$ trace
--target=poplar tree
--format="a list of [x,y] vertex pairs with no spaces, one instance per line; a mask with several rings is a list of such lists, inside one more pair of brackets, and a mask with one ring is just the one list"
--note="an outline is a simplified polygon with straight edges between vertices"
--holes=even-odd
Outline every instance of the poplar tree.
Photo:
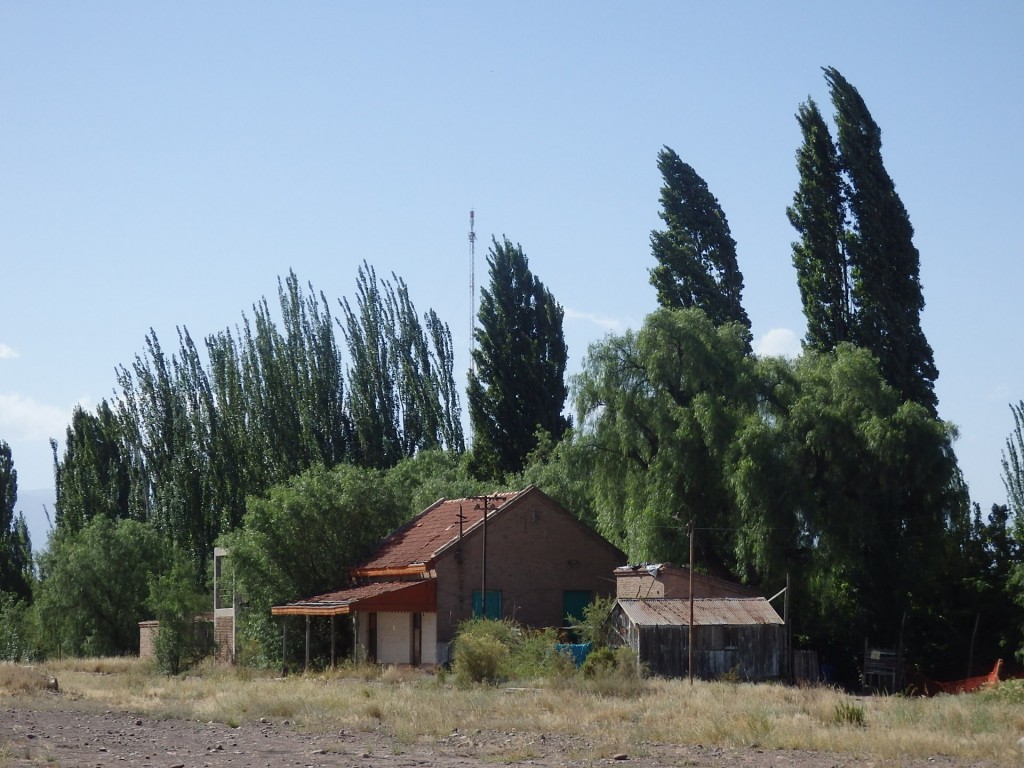
[[716,326],[736,321],[745,328],[749,337],[750,321],[742,305],[743,278],[737,263],[736,248],[725,214],[704,180],[670,148],[665,147],[658,153],[658,166],[663,178],[660,198],[662,209],[659,215],[666,225],[665,231],[652,231],[650,240],[653,254],[658,263],[650,272],[650,281],[656,290],[659,304],[666,308],[699,308],[706,312]]
[[480,324],[475,332],[474,369],[469,372],[468,397],[470,418],[473,429],[473,448],[475,471],[482,476],[501,476],[522,471],[528,454],[536,447],[538,430],[545,432],[557,442],[570,424],[562,412],[568,392],[564,377],[567,360],[567,350],[563,333],[563,310],[540,280],[532,274],[521,246],[506,239],[500,242],[494,237],[487,258],[491,283],[482,292],[478,316]]
[[359,268],[355,306],[346,299],[340,301],[344,316],[343,333],[349,348],[348,389],[346,403],[354,435],[354,460],[362,466],[383,469],[388,468],[422,450],[445,448],[460,453],[464,450],[457,395],[454,388],[453,355],[450,332],[433,311],[427,313],[422,324],[411,301],[406,283],[392,272],[392,281],[379,280],[373,268],[365,263]]
[[912,241],[914,228],[881,158],[881,132],[857,90],[833,67],[824,70],[834,108],[837,133],[834,144],[814,101],[801,105],[797,117],[804,139],[797,156],[801,181],[788,215],[802,239],[792,247],[808,326],[806,346],[827,352],[846,339],[871,351],[878,359],[882,374],[904,399],[923,405],[934,416],[938,415],[933,383],[939,374],[919,319],[925,303],[919,274],[919,254]]
[[787,209],[789,220],[802,238],[793,244],[793,260],[807,324],[804,346],[812,350],[825,352],[833,350],[842,342],[851,341],[854,320],[847,250],[848,235],[845,220],[845,190],[836,149],[827,125],[816,103],[810,99],[800,106],[797,116],[804,142],[796,154],[800,183],[792,206]]
[[919,275],[919,254],[912,241],[913,231],[907,212],[883,163],[881,153],[881,132],[856,89],[833,67],[824,69],[836,112],[838,150],[849,185],[849,212],[855,224],[850,253],[858,308],[857,341],[877,355],[884,376],[905,398],[923,405],[935,414],[937,410],[934,382],[938,375],[932,352],[920,324],[920,314],[925,305]]
[[23,514],[14,512],[17,499],[17,472],[14,467],[11,449],[5,441],[0,440],[0,591],[14,593],[19,597],[27,599],[30,595],[29,577],[31,572],[32,555],[30,538]]

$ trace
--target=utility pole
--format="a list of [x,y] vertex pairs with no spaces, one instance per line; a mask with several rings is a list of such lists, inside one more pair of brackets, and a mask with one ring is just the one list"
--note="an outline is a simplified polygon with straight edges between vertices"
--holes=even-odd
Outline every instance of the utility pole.
[[470,340],[470,364],[471,370],[475,371],[475,364],[473,353],[475,350],[475,327],[476,321],[475,312],[475,244],[476,240],[475,229],[475,212],[472,208],[469,213],[470,219],[470,226],[468,237],[470,248],[470,259],[471,263],[470,278],[471,309]]
[[[487,618],[487,537],[488,501],[497,497],[483,495],[469,498],[483,502],[482,539],[481,580],[481,614],[482,618]],[[478,505],[476,508],[481,509]]]

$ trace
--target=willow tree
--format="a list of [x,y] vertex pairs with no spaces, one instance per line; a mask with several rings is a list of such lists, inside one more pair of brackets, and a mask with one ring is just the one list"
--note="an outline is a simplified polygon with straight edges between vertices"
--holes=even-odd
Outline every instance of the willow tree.
[[641,330],[610,337],[591,346],[574,386],[578,433],[589,452],[599,531],[629,554],[631,561],[688,562],[687,521],[696,518],[701,529],[698,558],[702,566],[722,575],[736,575],[745,568],[736,561],[737,510],[733,502],[726,471],[737,432],[756,408],[753,359],[747,352],[747,328],[739,323],[716,325],[702,309],[660,309],[647,318]]

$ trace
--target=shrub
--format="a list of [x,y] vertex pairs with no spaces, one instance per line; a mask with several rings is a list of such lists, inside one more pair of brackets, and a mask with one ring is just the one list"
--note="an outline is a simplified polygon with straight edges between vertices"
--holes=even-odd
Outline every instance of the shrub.
[[613,612],[616,602],[615,597],[598,597],[583,609],[583,618],[570,617],[573,631],[577,634],[583,643],[589,643],[596,649],[610,647],[621,641],[614,623]]
[[575,669],[572,660],[556,651],[557,633],[554,629],[531,630],[507,620],[473,619],[461,624],[455,642],[453,670],[456,682],[463,685],[471,683],[495,683],[510,680],[526,680],[570,674]]
[[836,704],[833,720],[837,725],[851,725],[863,727],[865,724],[865,712],[863,707],[859,705],[843,701]]
[[191,564],[182,557],[178,557],[167,574],[157,577],[152,577],[150,583],[150,596],[147,603],[161,624],[155,641],[155,649],[158,667],[167,674],[175,674],[188,669],[212,650],[211,645],[212,633],[207,631],[208,622],[196,620],[196,615],[206,607],[208,600],[194,588]]
[[498,683],[502,678],[502,670],[509,653],[508,648],[496,635],[485,632],[460,632],[456,639],[454,659],[454,673],[456,682],[462,685],[473,683]]
[[33,649],[30,640],[30,625],[29,614],[26,604],[13,593],[9,592],[0,592],[0,659],[7,661],[25,661],[31,657]]
[[637,697],[646,692],[647,687],[643,672],[632,649],[625,645],[614,649],[605,647],[592,651],[582,666],[580,675],[555,682],[560,685],[596,696],[613,696],[627,698]]

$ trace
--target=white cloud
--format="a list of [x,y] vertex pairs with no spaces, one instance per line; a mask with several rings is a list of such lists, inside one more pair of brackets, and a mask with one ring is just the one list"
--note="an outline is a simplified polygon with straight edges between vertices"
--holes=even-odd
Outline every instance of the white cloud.
[[0,360],[5,359],[12,359],[17,358],[21,355],[15,349],[4,343],[0,342]]
[[[16,393],[0,393],[0,433],[11,439],[26,440],[44,440],[62,437],[70,420],[71,414],[74,406],[62,407],[44,403]],[[78,401],[84,405],[85,399]]]
[[579,312],[570,308],[564,308],[564,317],[571,320],[581,320],[598,326],[607,331],[616,331],[622,328],[623,324],[621,320],[606,317],[590,313]]
[[779,356],[789,358],[797,357],[801,351],[800,341],[792,330],[783,328],[776,328],[768,331],[754,343],[754,352],[760,356]]

